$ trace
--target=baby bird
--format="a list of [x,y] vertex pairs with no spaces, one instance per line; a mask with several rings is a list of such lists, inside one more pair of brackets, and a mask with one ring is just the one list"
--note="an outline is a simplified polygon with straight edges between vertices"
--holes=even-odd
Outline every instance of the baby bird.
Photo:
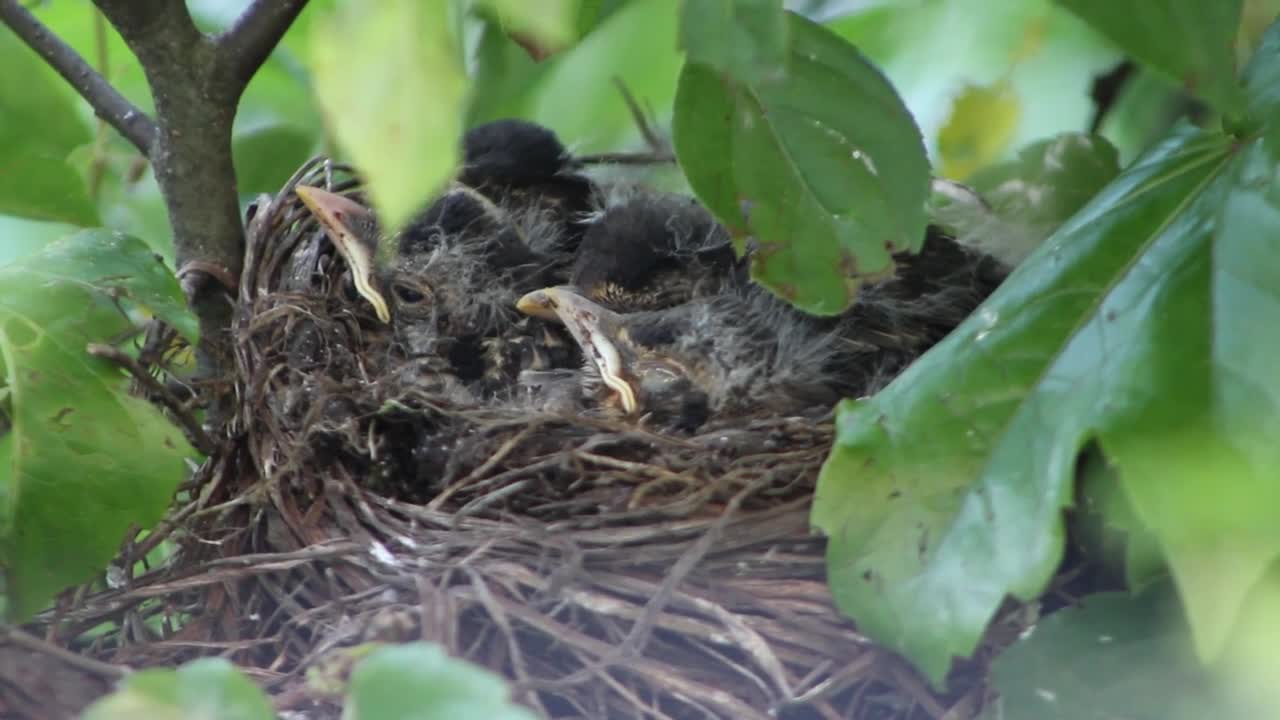
[[533,289],[564,282],[595,188],[577,169],[575,162],[552,131],[535,124],[516,120],[502,120],[473,128],[462,140],[464,164],[454,183],[396,235],[388,237],[371,210],[347,197],[304,185],[295,191],[326,229],[336,248],[347,261],[357,292],[370,303],[380,320],[391,324],[401,348],[411,357],[446,357],[462,379],[486,384],[485,395],[509,384],[522,369],[542,370],[572,362],[578,352],[562,328],[515,312],[515,300]]
[[517,304],[522,313],[562,321],[582,349],[586,359],[582,375],[583,394],[629,416],[646,416],[657,425],[690,431],[716,416],[756,412],[786,414],[830,406],[841,397],[863,395],[928,349],[967,316],[1001,281],[1005,270],[988,257],[973,253],[933,230],[919,256],[903,259],[896,278],[864,290],[857,304],[840,317],[820,318],[798,311],[755,284],[729,285],[721,292],[662,309],[620,313],[595,302],[573,286],[552,287],[526,294]]
[[692,197],[635,188],[613,188],[612,192],[622,196],[608,199],[607,206],[592,216],[574,259],[570,283],[585,297],[618,312],[669,308],[697,297],[713,295],[748,282],[748,262],[738,257],[727,231]]
[[580,166],[552,130],[533,123],[516,119],[504,119],[480,125],[468,131],[463,138],[463,166],[457,178],[460,182],[475,189],[497,204],[507,206],[516,205],[541,210],[549,221],[559,225],[563,231],[559,237],[563,250],[572,252],[581,236],[584,220],[596,193],[595,185],[580,171]]

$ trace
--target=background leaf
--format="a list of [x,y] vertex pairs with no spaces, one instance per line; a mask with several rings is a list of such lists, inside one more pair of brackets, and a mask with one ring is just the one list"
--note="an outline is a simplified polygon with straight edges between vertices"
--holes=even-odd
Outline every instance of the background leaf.
[[758,243],[751,270],[758,281],[807,311],[826,315],[840,312],[852,302],[860,277],[887,269],[891,250],[915,250],[923,242],[929,169],[920,138],[911,117],[886,80],[853,47],[819,26],[790,14],[792,45],[786,77],[736,86],[705,66],[689,63],[682,72],[674,122],[676,152],[692,188],[740,241],[749,237]]
[[221,720],[270,720],[275,717],[270,704],[261,690],[229,662],[221,658],[207,658],[189,662],[178,669],[147,669],[129,675],[122,681],[120,689],[94,703],[83,715],[84,720],[128,720],[141,717],[157,720],[180,720],[190,718],[205,718]]
[[494,720],[532,720],[535,716],[531,711],[510,702],[508,689],[500,677],[467,662],[449,657],[441,647],[421,642],[378,649],[358,664],[352,672],[348,707],[355,720],[451,720],[455,718],[490,718]]
[[[681,59],[677,46],[678,0],[644,0],[612,8],[606,3],[597,26],[573,48],[535,64],[525,52],[500,32],[486,29],[477,60],[475,101],[467,121],[472,124],[508,117],[522,117],[542,124],[556,131],[577,154],[612,151],[639,140],[637,127],[614,81],[619,81],[646,107],[665,120],[675,94]],[[592,108],[590,113],[581,112],[584,107]]]
[[[992,161],[1012,158],[1018,148],[1058,133],[1086,131],[1094,109],[1089,93],[1094,77],[1116,65],[1122,59],[1115,47],[1078,18],[1047,0],[933,0],[907,3],[871,3],[854,13],[831,22],[830,29],[853,43],[884,71],[910,110],[937,165],[945,164],[939,146],[942,128],[957,117],[956,105],[968,86],[1006,88],[1005,103],[1018,105],[1017,122],[1010,134],[998,122],[990,125],[992,147],[1004,143]],[[1159,134],[1120,148],[1128,159],[1134,156]]]
[[91,135],[86,125],[74,111],[68,88],[14,35],[7,31],[0,33],[0,64],[9,78],[22,78],[21,82],[0,82],[0,212],[27,218],[59,221],[81,225],[97,224],[97,211],[88,198],[84,181],[66,161],[75,147],[90,142]]
[[1242,95],[1235,77],[1234,47],[1241,18],[1241,0],[1217,0],[1210,2],[1190,0],[1056,0],[1120,46],[1125,52],[1157,69],[1186,89],[1203,98],[1221,111],[1231,113],[1242,111]]
[[1079,210],[1120,171],[1117,150],[1101,136],[1070,133],[1042,140],[1020,150],[1016,160],[989,166],[967,181],[987,201],[985,206],[963,199],[949,198],[950,203],[935,210],[933,220],[954,232],[961,243],[990,253],[1015,266],[1064,222]]
[[183,436],[149,404],[124,392],[127,383],[117,368],[86,353],[87,343],[107,341],[133,324],[120,308],[146,307],[194,335],[195,321],[186,310],[176,281],[139,239],[100,231],[84,231],[0,270],[0,353],[9,400],[10,430],[0,441],[0,565],[4,568],[7,612],[18,619],[36,611],[64,586],[87,579],[115,554],[129,525],[149,526],[160,518],[185,471],[184,458],[192,454]]

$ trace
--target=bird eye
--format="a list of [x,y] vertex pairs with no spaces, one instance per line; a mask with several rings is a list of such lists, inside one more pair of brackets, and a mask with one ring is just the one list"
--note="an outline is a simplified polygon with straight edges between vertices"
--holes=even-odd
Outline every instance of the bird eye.
[[426,300],[426,295],[422,292],[412,287],[402,284],[394,284],[393,291],[399,301],[405,304],[414,305],[422,303]]

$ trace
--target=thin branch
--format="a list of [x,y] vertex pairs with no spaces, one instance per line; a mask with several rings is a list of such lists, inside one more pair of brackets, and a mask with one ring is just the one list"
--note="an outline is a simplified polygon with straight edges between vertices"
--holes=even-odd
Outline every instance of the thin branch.
[[229,29],[214,39],[221,61],[225,64],[232,78],[243,88],[269,56],[293,22],[307,4],[308,0],[254,0]]
[[110,680],[119,680],[130,672],[129,668],[102,662],[54,645],[14,627],[0,629],[0,639],[7,640],[20,647],[47,655],[79,669]]
[[132,104],[68,45],[55,35],[16,0],[0,0],[0,19],[25,43],[34,50],[92,106],[96,114],[110,124],[145,156],[149,156],[157,134],[157,125],[149,116]]
[[129,372],[136,382],[154,398],[168,408],[193,446],[202,453],[207,455],[211,454],[217,449],[217,445],[183,403],[166,387],[160,383],[132,357],[115,347],[101,344],[91,343],[87,349],[90,354],[113,362]]

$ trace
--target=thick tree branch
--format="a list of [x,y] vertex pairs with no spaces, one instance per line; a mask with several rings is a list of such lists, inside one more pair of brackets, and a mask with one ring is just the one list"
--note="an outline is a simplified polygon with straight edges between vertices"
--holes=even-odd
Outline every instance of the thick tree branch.
[[157,134],[157,124],[124,97],[68,45],[50,31],[16,0],[0,0],[0,19],[21,39],[33,49],[91,105],[97,115],[109,124],[128,140],[145,156],[149,156]]
[[225,64],[229,77],[243,88],[266,60],[290,26],[307,4],[308,0],[254,0],[229,29],[215,39],[220,58]]

